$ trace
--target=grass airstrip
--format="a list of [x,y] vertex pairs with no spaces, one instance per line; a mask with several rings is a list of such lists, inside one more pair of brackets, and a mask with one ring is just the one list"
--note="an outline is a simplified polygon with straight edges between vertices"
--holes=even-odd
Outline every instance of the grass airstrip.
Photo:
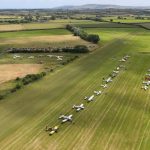
[[[22,149],[27,150],[46,150],[44,149],[55,150],[75,149],[92,150],[98,149],[103,150],[124,150],[128,149],[135,150],[149,150],[150,144],[150,91],[145,91],[140,88],[146,71],[150,68],[150,32],[140,28],[113,28],[109,29],[105,28],[86,28],[86,31],[90,33],[97,33],[101,36],[101,41],[98,48],[92,52],[83,56],[62,68],[49,74],[41,80],[31,84],[10,95],[0,102],[0,130],[0,149],[5,150],[9,150],[13,149],[18,150]],[[87,104],[83,97],[92,95],[94,90],[100,90],[102,89],[101,85],[103,78],[108,76],[120,62],[118,60],[128,53],[131,57],[126,64],[126,69],[119,74],[101,96],[96,97],[94,101]],[[61,125],[58,133],[50,137],[44,130],[47,124],[50,126],[60,125],[58,118],[60,114],[73,114],[73,123],[68,123]],[[85,103],[85,109],[81,112],[77,113],[71,108],[75,104],[80,104]]]

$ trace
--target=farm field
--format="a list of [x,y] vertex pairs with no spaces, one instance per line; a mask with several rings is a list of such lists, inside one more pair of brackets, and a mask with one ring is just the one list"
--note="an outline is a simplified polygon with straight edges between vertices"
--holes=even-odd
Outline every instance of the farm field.
[[4,65],[0,65],[0,84],[6,82],[17,78],[18,77],[23,77],[28,74],[35,74],[39,72],[40,72],[40,71],[42,68],[42,66],[38,64],[2,64]]
[[122,18],[127,18],[125,19],[118,19],[118,16],[113,16],[111,17],[103,17],[104,20],[109,21],[111,20],[109,19],[113,19],[113,22],[117,22],[128,23],[137,23],[150,22],[149,18],[148,20],[146,16],[145,19],[136,19],[133,17],[126,17],[126,16]]
[[[0,102],[0,126],[1,130],[0,135],[0,149],[5,150],[9,150],[13,149],[18,150],[35,150],[39,149],[58,150],[73,149],[94,150],[98,149],[103,150],[124,150],[128,149],[139,150],[149,150],[150,144],[150,121],[149,117],[150,113],[150,91],[141,90],[142,80],[146,72],[150,66],[150,52],[149,47],[150,33],[146,30],[138,28],[124,28],[120,29],[116,28],[107,29],[97,28],[96,29],[86,28],[85,30],[90,33],[98,33],[100,36],[102,41],[96,50],[79,58],[78,60],[48,75],[41,80],[23,88],[15,93],[9,96],[4,100]],[[85,95],[86,96],[92,95],[94,90],[102,90],[101,84],[104,77],[107,77],[120,63],[118,60],[128,53],[131,57],[127,63],[125,63],[126,69],[121,71],[120,73],[109,86],[102,95],[96,97],[94,101],[90,103],[87,103],[83,100]],[[61,114],[73,114],[73,123],[68,123],[61,125],[58,118]],[[60,131],[56,134],[49,136],[44,130],[47,124],[51,126],[60,125]],[[74,104],[80,104],[84,102],[86,109],[78,113],[71,109]],[[10,55],[6,57],[10,61]],[[1,63],[5,62],[4,58],[1,62]]]
[[142,26],[147,28],[150,29],[150,23],[143,23],[139,24],[142,25]]
[[11,31],[26,30],[41,29],[46,29],[61,28],[65,28],[66,24],[70,23],[71,24],[98,24],[98,22],[93,21],[81,20],[77,20],[65,19],[63,20],[57,20],[51,21],[44,23],[35,23],[19,24],[4,24],[6,25],[1,24],[0,27],[0,31]]
[[5,49],[9,47],[50,47],[57,47],[74,46],[78,44],[85,45],[93,45],[79,38],[72,35],[71,34],[70,32],[64,29],[51,29],[49,30],[44,30],[26,31],[10,32],[6,32],[0,33],[0,48],[1,50]]

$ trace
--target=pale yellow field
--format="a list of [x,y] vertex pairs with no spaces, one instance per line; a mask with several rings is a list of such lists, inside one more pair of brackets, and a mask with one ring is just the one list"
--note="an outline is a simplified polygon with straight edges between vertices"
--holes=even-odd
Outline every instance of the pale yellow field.
[[35,74],[39,72],[42,69],[42,65],[38,64],[3,64],[1,65],[0,66],[0,84],[10,80],[16,79],[18,77],[23,77],[28,74]]
[[13,38],[1,39],[0,41],[0,45],[11,44],[23,44],[37,42],[35,43],[39,42],[54,43],[52,42],[58,43],[63,42],[67,42],[65,43],[69,42],[78,41],[76,42],[81,41],[83,41],[78,37],[76,37],[72,35],[52,35],[50,36],[43,36],[27,37],[21,37]]

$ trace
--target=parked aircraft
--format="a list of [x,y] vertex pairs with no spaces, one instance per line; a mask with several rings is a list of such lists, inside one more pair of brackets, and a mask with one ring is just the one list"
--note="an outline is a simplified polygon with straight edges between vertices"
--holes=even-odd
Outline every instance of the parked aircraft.
[[88,101],[86,102],[90,102],[94,100],[94,95],[93,95],[89,97],[85,97],[84,99]]
[[148,86],[144,85],[146,86],[142,86],[142,89],[147,90],[148,88]]
[[112,78],[110,76],[108,79],[104,80],[106,83],[112,82]]
[[71,108],[76,109],[77,112],[79,112],[79,111],[84,109],[84,107],[85,109],[84,104],[80,104],[82,105],[75,105]]
[[44,130],[49,131],[49,135],[53,135],[53,134],[58,132],[59,126],[50,127],[46,126],[46,129]]
[[105,84],[103,85],[102,83],[101,87],[106,88],[108,87],[107,84]]
[[143,81],[143,84],[146,84],[148,87],[150,85],[150,81]]
[[101,91],[95,91],[93,92],[97,95],[99,95],[103,92]]
[[67,121],[72,122],[72,119],[73,115],[72,114],[70,115],[66,116],[68,115],[62,115],[58,118],[61,119],[62,119],[62,123],[69,122]]

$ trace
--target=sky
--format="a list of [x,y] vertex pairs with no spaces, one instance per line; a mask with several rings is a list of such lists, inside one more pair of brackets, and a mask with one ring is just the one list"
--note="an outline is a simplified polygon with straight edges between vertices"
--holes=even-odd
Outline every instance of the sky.
[[127,6],[150,6],[150,0],[0,0],[0,9],[11,8],[51,8],[59,6],[70,5],[74,5],[91,4],[111,4]]

